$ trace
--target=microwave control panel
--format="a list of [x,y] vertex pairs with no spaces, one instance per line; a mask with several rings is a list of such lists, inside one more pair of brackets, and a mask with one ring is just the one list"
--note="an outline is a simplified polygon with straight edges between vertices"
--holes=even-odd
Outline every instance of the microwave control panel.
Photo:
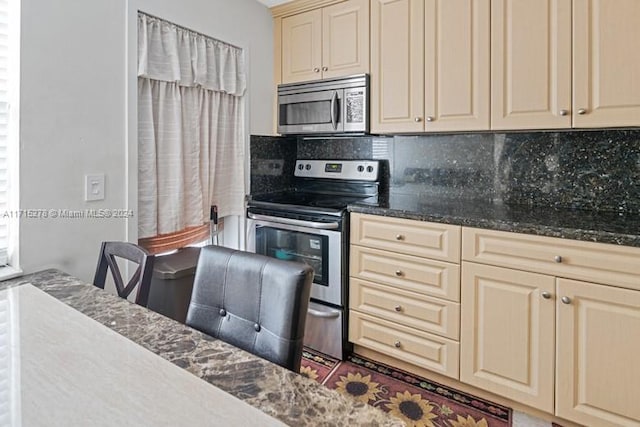
[[346,102],[346,123],[364,123],[364,110],[365,90],[363,87],[362,89],[349,91],[345,94]]

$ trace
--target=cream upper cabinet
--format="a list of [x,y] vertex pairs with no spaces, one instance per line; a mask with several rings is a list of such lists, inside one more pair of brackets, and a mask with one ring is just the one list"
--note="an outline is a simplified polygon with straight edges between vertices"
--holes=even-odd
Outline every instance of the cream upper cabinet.
[[552,414],[554,406],[554,353],[555,306],[553,297],[555,289],[555,277],[465,262],[462,268],[461,333],[460,344],[460,380],[464,382],[507,397]]
[[640,406],[638,402],[640,394],[640,365],[637,360],[640,349],[640,292],[563,279],[558,279],[557,362],[556,415],[583,425],[594,426],[640,426]]
[[371,106],[370,123],[371,131],[375,133],[414,132],[424,131],[424,63],[423,59],[424,39],[424,0],[371,0]]
[[383,133],[406,132],[481,130],[489,130],[489,0],[373,0],[372,5],[372,23],[371,84],[372,102],[371,125],[372,131]]
[[491,80],[492,84],[491,97],[491,129],[571,128],[571,0],[493,0],[491,11]]
[[490,126],[490,52],[489,48],[490,26],[490,7],[489,0],[425,0],[425,48],[424,52],[425,74],[425,108],[424,131],[445,131],[488,130]]
[[323,8],[323,18],[322,22],[323,34],[323,47],[322,78],[329,78],[369,72],[369,0],[351,0],[346,2]]
[[637,48],[640,43],[640,0],[492,0],[491,21],[491,81],[492,85],[491,108],[491,128],[496,130],[509,129],[537,129],[640,126],[640,53]]
[[344,2],[282,18],[281,27],[281,43],[282,83],[289,83],[350,75],[369,72],[369,2],[365,0],[350,0]]
[[574,127],[635,126],[640,126],[640,38],[640,0],[574,0],[573,40],[574,96],[574,109],[573,113]]
[[282,83],[288,83],[309,80],[319,79],[322,65],[322,13],[320,9],[311,11],[288,17],[282,19]]

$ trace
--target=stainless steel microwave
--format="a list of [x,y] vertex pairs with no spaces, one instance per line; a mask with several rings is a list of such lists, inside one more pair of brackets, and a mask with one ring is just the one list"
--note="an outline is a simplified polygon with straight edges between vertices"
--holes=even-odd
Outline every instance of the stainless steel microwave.
[[308,82],[278,85],[278,133],[283,134],[358,134],[369,133],[369,78],[367,74],[362,74],[347,77],[327,79]]

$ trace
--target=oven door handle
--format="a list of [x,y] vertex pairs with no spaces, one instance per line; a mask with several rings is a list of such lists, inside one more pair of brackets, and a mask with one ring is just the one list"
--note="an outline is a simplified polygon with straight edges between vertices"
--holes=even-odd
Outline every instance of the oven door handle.
[[337,222],[331,222],[327,223],[306,221],[279,217],[269,216],[251,213],[248,213],[247,216],[251,219],[261,221],[268,221],[276,223],[305,227],[316,229],[322,229],[331,230],[338,229],[341,225]]
[[340,316],[340,312],[325,312],[312,309],[308,309],[308,314],[314,317],[321,318],[336,318]]

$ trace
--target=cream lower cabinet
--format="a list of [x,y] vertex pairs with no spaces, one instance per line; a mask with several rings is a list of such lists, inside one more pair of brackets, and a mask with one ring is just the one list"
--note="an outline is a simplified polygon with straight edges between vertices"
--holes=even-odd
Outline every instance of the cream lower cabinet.
[[[470,228],[463,229],[461,298],[460,377],[461,381],[577,423],[592,426],[640,426],[640,365],[637,361],[640,345],[640,249],[635,248]],[[578,280],[586,277],[603,282],[598,284]]]
[[554,402],[555,306],[552,296],[555,292],[555,277],[479,264],[463,262],[462,270],[461,357],[460,380],[467,383],[553,414]]
[[638,358],[640,351],[640,292],[603,286],[584,282],[562,279],[557,279],[557,364],[556,387],[556,415],[589,426],[640,426],[640,365]]
[[410,220],[358,214],[354,213],[351,217],[349,314],[349,340],[357,346],[457,379],[459,375],[460,272],[459,268],[460,246],[460,227]]

